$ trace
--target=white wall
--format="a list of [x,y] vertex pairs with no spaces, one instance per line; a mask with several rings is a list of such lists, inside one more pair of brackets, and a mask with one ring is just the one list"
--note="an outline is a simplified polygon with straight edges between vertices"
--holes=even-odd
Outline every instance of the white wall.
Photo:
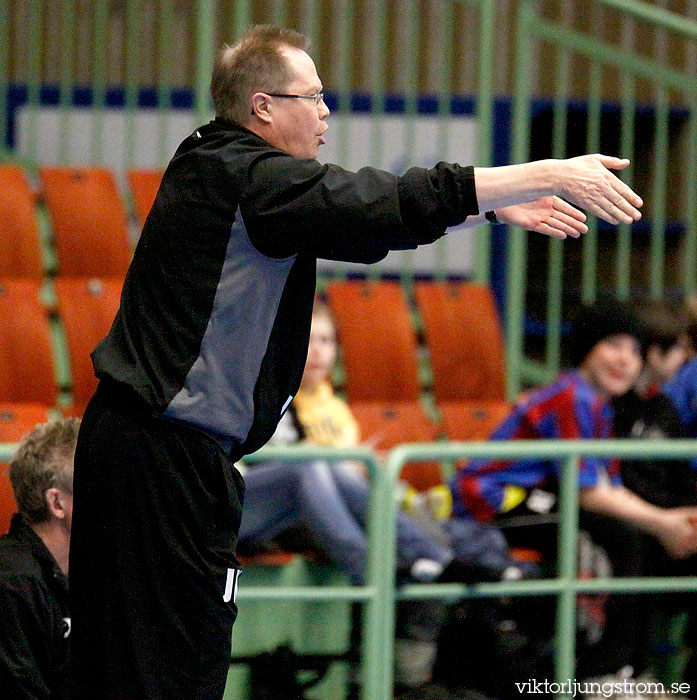
[[[21,107],[17,114],[17,152],[40,164],[60,163],[61,153],[67,153],[69,163],[77,165],[102,164],[114,170],[123,189],[130,153],[131,167],[162,167],[180,143],[197,125],[194,112],[184,110],[172,110],[165,114],[152,110],[139,110],[133,117],[133,137],[130,149],[126,137],[128,127],[126,113],[121,109],[106,109],[99,115],[89,108],[71,108],[62,116],[58,108],[42,107],[36,111]],[[330,115],[326,143],[320,150],[319,161],[336,163],[352,171],[368,164],[400,174],[411,166],[431,166],[440,159],[470,165],[476,162],[476,125],[473,117],[454,116],[444,121],[435,116],[419,116],[410,121],[402,115],[387,115],[377,119],[364,113],[347,116]],[[435,245],[420,248],[416,251],[393,252],[379,266],[382,272],[397,273],[406,268],[418,273],[428,273],[444,268],[451,274],[466,275],[471,272],[473,261],[472,232],[454,232]],[[351,271],[365,272],[364,266],[349,265]],[[320,263],[321,269],[334,268],[335,263]]]

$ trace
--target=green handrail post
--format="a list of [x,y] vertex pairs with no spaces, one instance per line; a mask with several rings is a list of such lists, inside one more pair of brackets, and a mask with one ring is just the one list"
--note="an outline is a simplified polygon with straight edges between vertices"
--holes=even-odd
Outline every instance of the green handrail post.
[[[545,372],[550,376],[554,376],[559,372],[561,340],[564,246],[562,241],[550,238],[548,244],[547,285],[546,341],[545,356]],[[568,128],[568,95],[570,60],[570,53],[562,47],[557,61],[555,83],[555,96],[553,114],[552,154],[554,158],[561,159],[566,157],[566,143]],[[562,6],[562,21],[566,24],[570,24],[572,20],[570,3]]]
[[126,36],[125,93],[126,126],[125,137],[125,162],[127,168],[133,168],[135,161],[135,153],[136,119],[138,107],[138,71],[140,59],[139,19],[141,15],[140,0],[126,0]]
[[634,18],[643,20],[689,38],[697,38],[697,27],[692,23],[687,22],[684,17],[648,2],[637,0],[593,0],[596,2],[607,6]]
[[567,456],[563,462],[560,489],[560,499],[559,508],[561,517],[558,535],[558,570],[557,575],[564,585],[557,602],[556,634],[555,679],[561,684],[573,679],[575,666],[576,592],[574,586],[577,575],[577,547],[579,498],[578,479],[579,461],[576,456]]
[[[494,61],[496,10],[493,0],[481,0],[479,4],[479,47],[478,80],[476,102],[477,136],[477,161],[480,166],[487,167],[492,165],[492,150],[494,123],[493,79]],[[475,232],[475,257],[474,278],[477,283],[488,285],[490,282],[491,250],[491,234],[489,226],[480,226]]]
[[216,35],[215,20],[215,3],[211,0],[198,0],[197,6],[195,40],[196,51],[195,72],[194,102],[197,124],[203,124],[209,121],[212,111],[210,89],[210,83],[214,59],[214,39]]
[[385,638],[383,618],[384,611],[393,608],[394,570],[392,570],[392,582],[385,574],[386,568],[385,557],[390,549],[389,544],[394,538],[394,518],[390,518],[393,499],[383,470],[379,468],[375,454],[369,448],[339,448],[296,445],[283,447],[265,447],[243,459],[247,463],[280,460],[293,461],[326,460],[334,462],[345,460],[360,460],[367,466],[371,480],[370,504],[366,529],[367,538],[366,581],[363,586],[337,587],[329,591],[313,588],[291,588],[280,592],[255,590],[250,593],[240,590],[241,601],[247,595],[253,595],[256,599],[269,598],[285,598],[301,596],[305,599],[329,600],[334,599],[361,601],[364,605],[363,628],[363,642],[361,646],[361,667],[363,680],[361,692],[362,700],[388,699],[385,689],[386,679],[391,678],[392,659],[389,640]]
[[[450,140],[451,99],[453,90],[453,68],[452,49],[455,22],[453,1],[441,2],[442,14],[439,18],[441,25],[438,37],[438,54],[440,63],[439,78],[437,89],[437,102],[438,124],[436,152],[438,159],[445,159],[449,150]],[[437,278],[442,280],[447,277],[447,239],[442,238],[434,244],[435,267]]]
[[[635,82],[632,75],[623,72],[621,83],[621,97],[620,156],[630,159],[630,164],[621,174],[621,178],[628,186],[633,187],[633,169],[636,108],[635,103]],[[615,285],[617,298],[625,301],[629,299],[631,278],[630,273],[631,251],[632,246],[630,225],[622,223],[618,226],[615,268]],[[622,33],[622,41],[623,49],[628,51],[634,48],[634,26],[626,16],[623,20]]]
[[107,0],[95,0],[94,9],[93,73],[93,92],[92,111],[93,115],[91,153],[91,163],[102,165],[104,161],[104,122],[106,102],[106,83],[107,79],[106,70],[107,52],[105,48],[108,44],[107,33],[109,14],[109,8]]
[[[524,336],[525,292],[527,245],[526,239],[527,233],[518,227],[512,227],[509,231],[507,243],[507,259],[505,324],[507,368],[507,398],[512,401],[520,393],[522,381],[522,359],[524,352]],[[527,160],[529,155],[530,108],[531,90],[531,38],[533,34],[532,27],[536,20],[535,13],[536,0],[521,0],[518,7],[517,26],[516,72],[513,105],[513,133],[512,162],[521,163]]]
[[232,35],[234,41],[239,41],[244,32],[252,24],[251,15],[251,9],[250,4],[251,0],[237,0],[233,3],[231,3],[231,11],[234,5],[234,21],[232,25]]
[[[374,29],[374,41],[370,63],[372,99],[370,114],[371,114],[371,155],[377,167],[382,167],[384,152],[384,124],[386,89],[386,51],[387,3],[378,3],[372,6]],[[372,280],[377,280],[380,276],[380,269],[378,265],[373,265],[368,268],[367,277]]]
[[657,89],[656,99],[654,139],[654,168],[652,184],[652,190],[653,208],[651,216],[651,241],[649,294],[651,299],[660,300],[664,290],[665,246],[666,203],[669,139],[669,112],[668,93],[666,87],[660,86]]
[[[406,67],[406,74],[404,83],[405,118],[406,122],[405,127],[404,150],[405,156],[404,169],[412,167],[415,152],[416,136],[416,127],[418,116],[418,62],[417,47],[413,41],[407,41],[403,49],[403,60]],[[409,298],[413,295],[414,272],[414,260],[413,251],[403,251],[402,256],[401,282]],[[411,37],[418,36],[420,14],[415,0],[406,0],[403,10],[403,20],[407,29],[406,34]],[[438,279],[443,276],[442,266],[438,264],[434,275]]]
[[8,112],[9,84],[10,80],[9,69],[9,37],[10,21],[8,4],[10,0],[0,0],[0,157],[7,159],[10,155],[7,148]]
[[174,9],[170,0],[158,0],[159,18],[158,35],[157,39],[159,60],[157,82],[158,137],[157,154],[157,162],[161,167],[170,159],[169,145],[171,97],[172,90],[171,83],[172,50],[173,46],[172,39],[172,27],[174,23]]
[[59,110],[60,108],[59,123],[58,158],[59,164],[67,164],[70,158],[68,150],[70,129],[70,116],[73,99],[73,64],[72,60],[74,48],[75,28],[75,11],[74,0],[65,0],[62,9],[60,41],[61,45],[61,60]]
[[26,122],[28,150],[27,157],[32,166],[36,166],[37,160],[38,128],[38,111],[40,107],[41,59],[41,34],[42,30],[43,0],[37,0],[29,5],[29,45],[27,51],[28,64],[27,87],[27,118]]
[[690,107],[690,115],[688,121],[686,159],[686,170],[685,187],[686,191],[685,242],[683,262],[683,293],[686,298],[697,292],[697,93],[693,93],[690,97],[689,103]]
[[[596,216],[588,215],[588,231],[583,238],[583,252],[581,296],[584,304],[594,303],[597,293],[598,221]],[[602,67],[597,61],[593,61],[590,68],[590,80],[588,104],[588,116],[586,146],[586,153],[597,153],[600,149],[601,117],[602,107],[601,95],[602,85]],[[592,12],[592,22],[595,27],[601,20],[598,5],[593,5]]]

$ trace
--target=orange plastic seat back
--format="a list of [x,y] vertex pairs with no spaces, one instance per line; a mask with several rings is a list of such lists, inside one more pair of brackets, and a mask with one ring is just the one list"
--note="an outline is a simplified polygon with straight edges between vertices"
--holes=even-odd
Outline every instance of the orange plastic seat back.
[[163,170],[143,169],[134,169],[128,171],[127,176],[134,203],[136,215],[140,226],[142,227],[153,204],[161,182],[163,174]]
[[346,388],[349,401],[417,401],[420,395],[417,359],[417,343],[406,298],[400,285],[394,282],[348,281],[328,284],[327,298],[335,320],[340,345],[342,349],[347,379]]
[[488,439],[496,428],[507,418],[511,411],[511,405],[503,401],[464,401],[460,402],[443,402],[439,404],[446,436],[452,441],[483,441]]
[[39,297],[39,283],[35,280],[3,278],[0,282],[0,401],[23,402],[35,402],[50,406],[55,406],[57,395],[48,313]]
[[52,219],[58,262],[58,274],[66,276],[86,276],[124,278],[131,258],[131,250],[126,213],[112,172],[106,168],[71,167],[43,167],[39,170],[46,203]]
[[40,240],[35,207],[35,198],[25,174],[21,167],[10,165],[0,165],[0,277],[11,276],[38,279],[43,277],[43,270],[40,249]]
[[[439,428],[426,414],[420,402],[365,402],[351,402],[350,407],[359,425],[361,441],[379,451],[384,452],[400,444],[412,442],[433,442],[438,438]],[[420,492],[442,482],[440,464],[432,462],[405,463],[400,479],[408,482]]]
[[437,401],[480,400],[505,400],[505,365],[503,340],[496,305],[489,287],[471,283],[423,282],[415,284],[415,297],[423,320],[425,340],[430,352],[430,357],[433,370],[433,390]]
[[[29,432],[38,424],[49,421],[49,415],[47,407],[38,404],[0,403],[0,443],[17,443],[25,434]],[[0,535],[8,531],[12,515],[16,512],[17,508],[8,474],[9,463],[0,463]]]
[[110,329],[119,306],[122,284],[121,280],[90,278],[57,278],[55,284],[57,299],[57,309],[62,322],[66,337],[69,355],[72,381],[73,404],[69,413],[78,416],[82,414],[97,385],[97,380],[94,375],[90,354],[97,344],[106,336]]

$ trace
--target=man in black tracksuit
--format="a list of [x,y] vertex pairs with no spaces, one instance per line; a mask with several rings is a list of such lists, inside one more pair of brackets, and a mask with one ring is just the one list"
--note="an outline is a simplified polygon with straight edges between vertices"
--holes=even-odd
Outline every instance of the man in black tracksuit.
[[235,47],[223,49],[214,68],[212,90],[217,118],[185,139],[170,162],[136,250],[113,327],[92,355],[100,386],[84,416],[76,458],[76,509],[71,556],[71,597],[73,609],[73,700],[217,700],[222,696],[228,665],[239,566],[234,553],[245,485],[232,463],[265,444],[298,388],[306,356],[318,257],[368,263],[382,259],[390,251],[432,242],[465,219],[480,224],[479,209],[495,210],[502,221],[562,238],[585,232],[584,215],[555,193],[613,222],[638,219],[641,200],[606,168],[623,168],[628,162],[602,155],[481,170],[442,162],[430,170],[414,168],[400,177],[368,167],[354,173],[315,161],[327,127],[321,84],[301,34],[271,27],[255,27]]
[[67,571],[71,529],[73,457],[80,422],[73,418],[39,425],[24,437],[10,467],[10,478],[19,512],[13,515],[9,533],[0,538],[0,699],[5,700],[68,700],[71,617],[69,609]]

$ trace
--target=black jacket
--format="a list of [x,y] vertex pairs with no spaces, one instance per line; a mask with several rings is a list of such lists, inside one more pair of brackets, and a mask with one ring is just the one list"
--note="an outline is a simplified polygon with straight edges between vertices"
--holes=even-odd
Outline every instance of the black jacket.
[[139,242],[125,282],[120,308],[109,336],[94,350],[93,360],[97,376],[128,385],[161,415],[198,427],[219,440],[235,459],[258,448],[268,440],[298,387],[305,362],[315,286],[316,258],[370,263],[384,258],[391,249],[406,249],[437,240],[451,226],[478,212],[473,168],[439,162],[433,169],[413,168],[400,177],[371,167],[351,173],[337,166],[292,157],[242,127],[217,119],[197,130],[181,144],[168,167]]
[[[622,481],[625,486],[649,502],[664,508],[692,505],[697,505],[697,473],[690,466],[688,460],[649,460],[623,460],[621,464]],[[614,400],[615,417],[614,421],[615,435],[620,438],[659,440],[684,437],[684,430],[677,411],[669,398],[659,393],[642,399],[634,390]]]
[[10,532],[0,539],[0,699],[5,700],[63,700],[68,698],[68,675],[70,620],[68,605],[68,583],[49,551],[20,515],[16,514],[12,520]]

